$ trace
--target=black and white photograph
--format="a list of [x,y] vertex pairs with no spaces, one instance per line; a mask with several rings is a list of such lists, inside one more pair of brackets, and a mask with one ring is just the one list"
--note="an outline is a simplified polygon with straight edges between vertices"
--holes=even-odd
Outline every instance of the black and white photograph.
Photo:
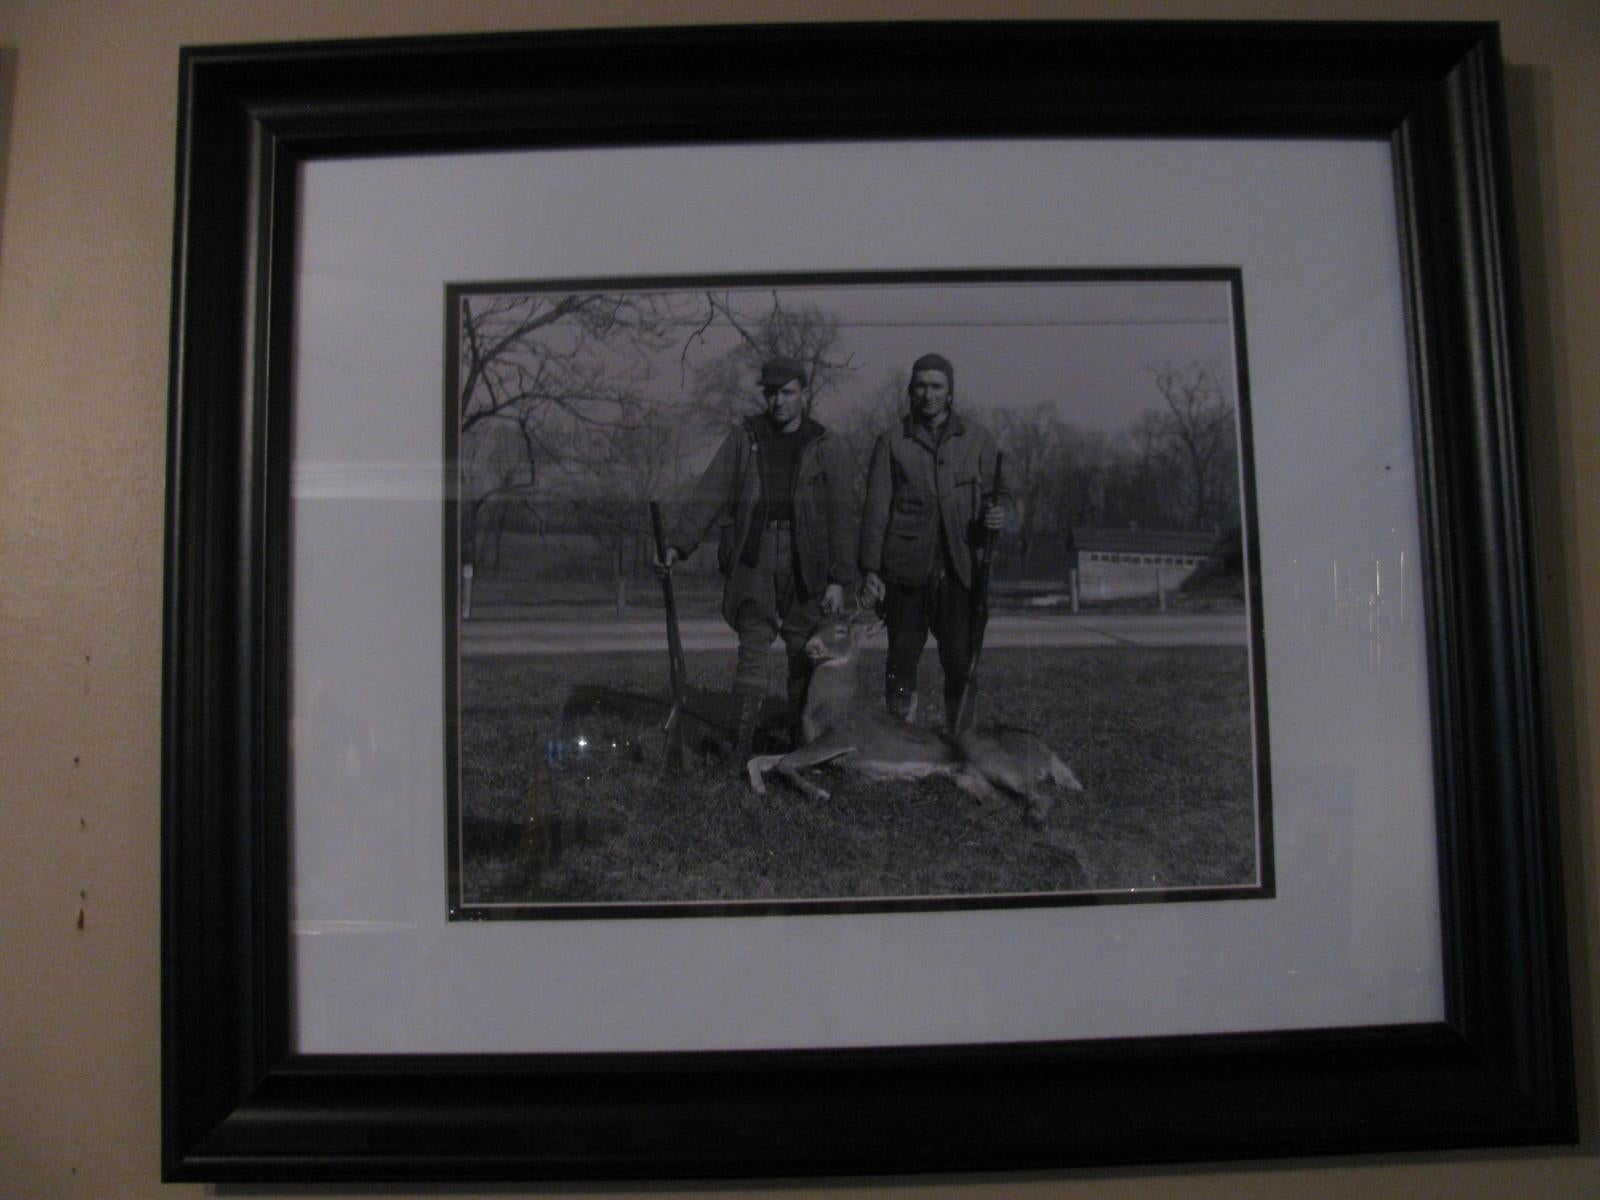
[[1253,561],[1241,318],[1236,272],[1149,272],[451,286],[448,296],[446,555],[451,916],[465,918],[683,911],[1023,904],[1270,895],[1271,865]]

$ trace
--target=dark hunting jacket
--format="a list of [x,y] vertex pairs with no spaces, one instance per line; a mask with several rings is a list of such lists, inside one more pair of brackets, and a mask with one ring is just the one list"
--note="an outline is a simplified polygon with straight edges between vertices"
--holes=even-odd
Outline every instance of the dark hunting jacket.
[[941,531],[949,550],[950,560],[962,585],[971,587],[972,550],[979,533],[986,497],[1010,506],[1010,491],[1002,487],[995,496],[996,441],[985,427],[952,412],[937,436],[910,416],[877,439],[871,461],[861,523],[858,562],[862,571],[873,571],[889,582],[914,585],[926,583],[939,563]]
[[[771,584],[758,585],[756,568],[741,551],[749,542],[752,523],[761,504],[762,475],[758,460],[758,439],[751,422],[768,420],[764,415],[739,423],[724,441],[680,514],[669,543],[684,559],[717,527],[719,568],[726,578],[721,613],[731,626],[743,601],[771,596]],[[831,582],[849,586],[855,579],[853,560],[855,545],[850,498],[852,464],[842,445],[822,427],[807,419],[806,428],[813,434],[801,452],[794,476],[793,533],[799,575],[805,596],[819,595]]]

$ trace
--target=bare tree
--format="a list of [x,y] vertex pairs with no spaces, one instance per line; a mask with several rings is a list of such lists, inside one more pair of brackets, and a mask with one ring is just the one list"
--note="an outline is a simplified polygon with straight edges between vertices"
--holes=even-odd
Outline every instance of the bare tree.
[[460,491],[461,532],[464,558],[492,574],[499,570],[502,540],[513,511],[530,507],[541,458],[524,422],[511,412],[503,419],[484,423],[469,437],[462,439],[458,455],[458,476]]
[[569,510],[569,527],[594,538],[606,551],[619,612],[626,606],[627,582],[645,567],[650,551],[651,532],[648,517],[648,501],[668,494],[683,482],[686,429],[673,408],[658,402],[640,402],[626,422],[585,431],[572,459],[552,488]]
[[693,314],[683,298],[656,294],[519,294],[463,296],[459,307],[458,464],[464,554],[495,569],[508,519],[527,508],[550,472],[603,460],[606,432],[636,428],[655,371],[654,356],[673,343]]
[[1062,426],[1058,433],[1048,469],[1047,502],[1050,508],[1050,529],[1062,536],[1075,526],[1108,524],[1105,515],[1109,479],[1118,462],[1116,448],[1110,436],[1103,431],[1082,429],[1069,423]]
[[1169,363],[1147,366],[1167,406],[1159,429],[1171,441],[1187,477],[1190,503],[1186,522],[1190,528],[1201,529],[1225,524],[1237,517],[1235,474],[1237,462],[1233,406],[1226,401],[1215,367],[1193,362],[1180,368]]
[[462,297],[460,315],[460,429],[464,435],[481,422],[548,406],[581,423],[605,422],[617,406],[626,404],[636,383],[653,374],[651,354],[670,345],[686,318],[681,300],[664,294],[523,294]]
[[704,429],[721,430],[752,413],[761,363],[773,357],[792,357],[806,366],[808,377],[806,392],[808,413],[856,367],[834,316],[813,304],[786,305],[776,290],[764,306],[736,301],[730,292],[708,292],[703,296],[708,309],[701,328],[684,343],[684,358],[714,324],[728,327],[738,336],[735,345],[694,370],[693,406],[696,417]]
[[867,475],[874,445],[878,436],[895,427],[907,414],[908,373],[902,369],[884,371],[877,386],[855,400],[847,409],[847,417],[837,425],[830,425],[830,431],[843,443],[854,468],[851,474],[851,504],[858,510],[865,499]]
[[1012,495],[1015,519],[1009,542],[1016,547],[1016,559],[1009,572],[1027,578],[1033,565],[1033,551],[1038,540],[1047,533],[1049,514],[1048,498],[1053,484],[1063,426],[1052,402],[1043,402],[1026,409],[997,409],[993,414],[996,436],[1002,454],[1004,480]]
[[1146,411],[1130,425],[1108,502],[1108,525],[1153,528],[1174,528],[1183,526],[1185,509],[1182,484],[1182,467],[1170,438],[1167,415],[1158,411]]

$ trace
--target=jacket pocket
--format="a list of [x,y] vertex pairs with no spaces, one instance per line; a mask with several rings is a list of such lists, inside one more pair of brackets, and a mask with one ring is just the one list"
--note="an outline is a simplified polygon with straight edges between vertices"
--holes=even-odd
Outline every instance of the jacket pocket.
[[914,537],[920,534],[927,526],[932,510],[927,498],[918,493],[904,491],[894,497],[891,507],[888,529],[889,536]]
[[980,513],[984,496],[981,475],[976,472],[958,474],[955,479],[955,495],[963,510],[976,516]]
[[960,530],[959,536],[970,543],[977,539],[982,522],[983,496],[981,476],[975,472],[962,472],[954,480],[954,497],[956,508],[957,526]]

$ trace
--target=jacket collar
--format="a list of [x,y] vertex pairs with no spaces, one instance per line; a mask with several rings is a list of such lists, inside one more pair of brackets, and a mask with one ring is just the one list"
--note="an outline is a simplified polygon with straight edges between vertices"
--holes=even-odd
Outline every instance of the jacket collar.
[[952,410],[942,430],[942,437],[937,438],[919,421],[911,414],[903,419],[903,435],[930,449],[935,449],[939,440],[963,435],[966,431],[964,422],[959,414]]
[[[827,429],[808,415],[803,418],[797,433],[803,436],[807,446],[827,436]],[[762,435],[771,432],[771,425],[765,413],[759,413],[746,418],[745,427],[754,445]]]

